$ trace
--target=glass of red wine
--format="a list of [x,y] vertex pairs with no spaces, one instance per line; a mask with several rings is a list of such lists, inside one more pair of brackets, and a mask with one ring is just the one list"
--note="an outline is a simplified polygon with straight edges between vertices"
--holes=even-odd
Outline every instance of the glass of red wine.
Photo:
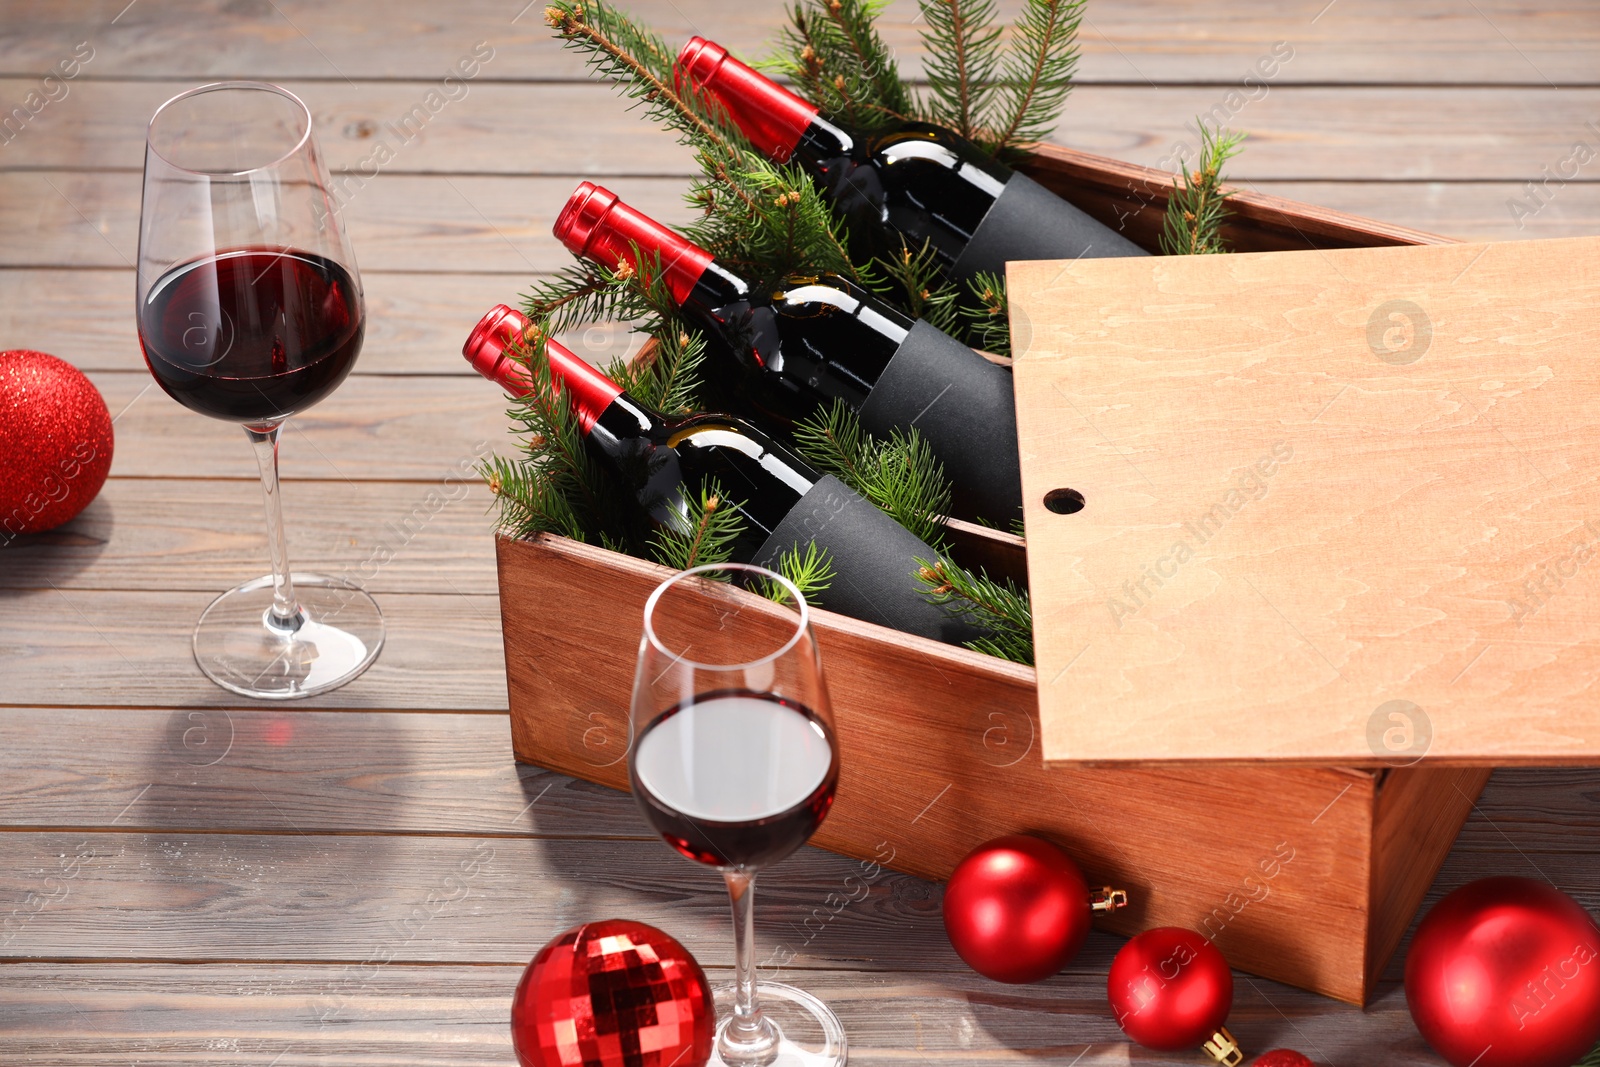
[[304,102],[280,87],[251,81],[208,84],[173,97],[157,110],[148,127],[136,283],[136,315],[143,355],[156,382],[175,400],[201,414],[242,425],[256,453],[265,500],[272,573],[224,593],[203,612],[193,636],[194,658],[207,677],[234,693],[266,699],[297,698],[331,690],[355,678],[375,660],[384,640],[383,616],[366,592],[340,579],[289,571],[276,461],[284,420],[327,397],[347,376],[361,347],[365,323],[361,284]]
[[[631,705],[630,779],[634,795],[650,823],[682,856],[721,871],[731,896],[736,944],[736,982],[717,993],[719,1018],[713,1064],[842,1067],[846,1059],[846,1038],[835,1014],[814,996],[786,984],[755,980],[752,908],[756,872],[794,853],[817,830],[832,805],[839,774],[839,756],[830,704],[805,600],[789,580],[762,567],[722,563],[684,571],[660,585],[648,599]],[[760,587],[777,603],[735,586]]]

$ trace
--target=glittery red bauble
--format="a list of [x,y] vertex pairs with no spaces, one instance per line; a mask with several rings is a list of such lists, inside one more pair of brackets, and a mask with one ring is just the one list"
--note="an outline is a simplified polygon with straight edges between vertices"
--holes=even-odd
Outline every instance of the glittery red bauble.
[[1036,982],[1055,974],[1080,951],[1090,926],[1088,887],[1079,869],[1063,851],[1042,840],[1022,834],[988,841],[965,857],[950,877],[943,899],[943,917],[947,936],[960,957],[977,972],[994,980],[1011,983]]
[[0,351],[0,546],[17,534],[47,531],[72,519],[94,498],[103,484],[111,464],[113,440],[110,413],[95,386],[74,366],[44,353],[24,350]]
[[522,1067],[704,1067],[712,1052],[715,1018],[711,991],[700,965],[676,940],[649,925],[623,920],[607,920],[574,927],[547,944],[529,964],[514,995],[511,1023],[513,1044]]
[[1455,1067],[1572,1067],[1600,1040],[1600,929],[1578,902],[1544,882],[1510,876],[1480,880],[1454,891],[1436,904],[1418,928],[1404,966],[1406,998],[1414,1021],[1428,1043]]
[[1264,1053],[1252,1061],[1251,1067],[1316,1067],[1311,1060],[1297,1051],[1278,1049]]
[[1220,951],[1206,938],[1190,930],[1164,926],[1147,931],[1131,939],[1113,960],[1108,977],[1108,996],[1119,1025],[1132,1040],[1147,1048],[1169,1051],[1198,1048],[1222,1027],[1232,1006],[1233,984],[1230,968]]

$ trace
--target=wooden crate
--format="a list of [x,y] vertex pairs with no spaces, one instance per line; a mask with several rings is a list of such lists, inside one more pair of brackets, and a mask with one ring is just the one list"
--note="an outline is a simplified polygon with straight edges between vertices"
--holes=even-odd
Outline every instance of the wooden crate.
[[[1126,934],[1162,924],[1190,927],[1212,936],[1231,962],[1246,971],[1361,1004],[1389,959],[1487,778],[1482,768],[1313,768],[1258,765],[1047,768],[1041,760],[1034,670],[819,610],[814,616],[843,750],[838,801],[814,844],[929,878],[942,880],[974,845],[1007,832],[1029,832],[1054,840],[1077,858],[1092,880],[1128,888],[1132,905],[1101,922]],[[499,576],[514,748],[518,759],[626,789],[627,710],[645,598],[671,572],[654,564],[549,535],[529,541],[498,539]],[[1152,247],[1173,180],[1166,173],[1044,145],[1024,169],[1083,208]],[[1438,237],[1243,191],[1234,200],[1229,236],[1240,251],[1442,242]],[[1008,535],[958,526],[955,556],[1023,578],[1021,543]],[[748,594],[729,589],[751,611],[777,610]]]

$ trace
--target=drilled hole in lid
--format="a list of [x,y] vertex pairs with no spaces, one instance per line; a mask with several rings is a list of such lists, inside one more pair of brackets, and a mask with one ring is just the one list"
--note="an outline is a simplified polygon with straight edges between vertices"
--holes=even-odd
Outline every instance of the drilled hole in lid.
[[1044,498],[1044,504],[1049,511],[1058,514],[1074,514],[1082,510],[1085,506],[1086,502],[1083,494],[1076,490],[1067,488],[1059,488],[1049,491]]

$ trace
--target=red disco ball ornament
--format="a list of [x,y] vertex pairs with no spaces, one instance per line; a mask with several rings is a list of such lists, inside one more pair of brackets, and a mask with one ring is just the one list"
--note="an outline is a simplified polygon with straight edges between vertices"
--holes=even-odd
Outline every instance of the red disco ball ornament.
[[715,1017],[711,991],[699,963],[674,938],[649,925],[623,920],[608,920],[580,925],[558,936],[543,948],[526,969],[514,995],[511,1023],[513,1044],[522,1067],[704,1067],[712,1053]]
[[1456,889],[1437,904],[1419,925],[1405,964],[1406,1001],[1418,1029],[1434,1050],[1456,1067],[1572,1067],[1600,1041],[1600,927],[1575,900],[1545,882],[1513,877],[1492,877]]
[[1226,959],[1209,940],[1190,930],[1172,927],[1151,929],[1131,939],[1115,957],[1108,974],[1108,997],[1120,1028],[1137,1044],[1156,1050],[1175,1051],[1200,1047],[1222,1064],[1236,1065],[1242,1062],[1242,1053],[1223,1025],[1232,1007],[1233,981]]
[[985,842],[964,858],[951,875],[943,899],[943,918],[948,938],[962,960],[980,974],[997,981],[1012,983],[1036,982],[1056,974],[1080,951],[1090,927],[1091,911],[1112,909],[1126,903],[1126,893],[1103,888],[1092,897],[1078,866],[1059,848],[1032,836],[1014,835]]
[[1285,1049],[1276,1049],[1262,1054],[1251,1062],[1251,1067],[1316,1067],[1311,1060],[1299,1052]]
[[113,438],[110,414],[100,393],[81,371],[54,356],[30,350],[0,351],[0,546],[16,535],[46,531],[71,520],[97,495],[105,480],[111,463]]

